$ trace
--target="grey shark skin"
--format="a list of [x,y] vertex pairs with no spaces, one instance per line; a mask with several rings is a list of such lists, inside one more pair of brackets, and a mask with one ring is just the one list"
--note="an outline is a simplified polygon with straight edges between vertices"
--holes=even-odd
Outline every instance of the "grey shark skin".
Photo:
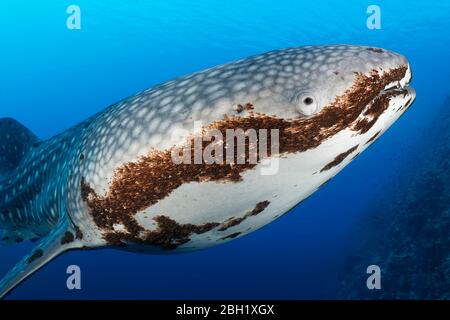
[[[411,79],[410,67],[405,57],[387,50],[361,46],[336,45],[300,47],[278,50],[219,66],[159,85],[119,102],[64,133],[43,142],[13,119],[0,119],[0,225],[4,242],[14,242],[38,238],[37,246],[4,277],[0,284],[0,293],[2,297],[28,276],[58,255],[68,250],[114,246],[120,249],[159,254],[190,251],[208,247],[240,237],[269,223],[295,206],[341,170],[397,120],[415,99],[415,91],[408,86]],[[280,129],[280,148],[278,158],[278,170],[272,175],[262,174],[263,162],[252,165],[173,164],[167,156],[172,147],[186,143],[186,137],[174,138],[173,132],[182,129],[195,137],[194,121],[202,121],[202,129],[255,128]]]

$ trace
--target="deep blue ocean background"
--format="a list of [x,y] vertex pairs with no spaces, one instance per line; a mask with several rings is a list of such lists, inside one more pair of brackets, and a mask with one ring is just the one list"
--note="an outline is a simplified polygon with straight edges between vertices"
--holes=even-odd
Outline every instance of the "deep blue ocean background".
[[[343,284],[342,280],[347,271],[350,252],[359,241],[355,234],[356,227],[377,201],[388,196],[386,192],[404,171],[412,168],[420,141],[439,116],[439,111],[449,93],[450,67],[450,1],[278,1],[144,0],[46,0],[34,1],[16,0],[0,2],[0,118],[7,116],[17,119],[42,138],[48,138],[67,129],[118,100],[166,80],[247,56],[283,47],[340,43],[376,46],[400,52],[409,59],[414,75],[413,86],[417,91],[417,99],[414,105],[385,135],[323,188],[291,212],[264,228],[241,239],[203,251],[183,255],[161,256],[142,255],[113,250],[77,251],[66,253],[42,269],[9,295],[11,299],[249,299],[337,298]],[[20,258],[31,250],[32,244],[25,243],[0,248],[0,274],[6,273]],[[80,265],[82,272],[82,290],[69,291],[66,287],[66,267],[73,264]],[[66,8],[73,3],[81,7],[81,30],[68,30],[66,26]],[[366,26],[367,6],[375,4],[381,7],[381,30],[369,30]],[[362,264],[371,265],[370,251]],[[449,143],[436,138],[433,143]],[[377,228],[371,228],[367,232],[378,233]]]

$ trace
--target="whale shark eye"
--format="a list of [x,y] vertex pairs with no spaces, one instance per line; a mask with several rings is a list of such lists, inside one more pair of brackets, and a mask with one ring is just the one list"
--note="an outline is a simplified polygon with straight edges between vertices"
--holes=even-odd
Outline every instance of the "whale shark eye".
[[298,112],[305,116],[310,116],[317,112],[318,110],[318,103],[316,98],[310,93],[300,92],[295,95],[293,101],[295,105]]
[[305,105],[309,105],[313,103],[314,101],[315,100],[311,97],[307,97],[305,98],[304,98],[303,102]]

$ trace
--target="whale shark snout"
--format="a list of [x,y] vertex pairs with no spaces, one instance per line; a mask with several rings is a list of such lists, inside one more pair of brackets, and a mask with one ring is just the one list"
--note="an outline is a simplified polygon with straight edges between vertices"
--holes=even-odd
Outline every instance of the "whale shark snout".
[[9,119],[0,119],[0,148],[5,151],[0,160],[0,226],[4,231],[3,238],[13,241],[41,238],[39,244],[0,283],[0,297],[57,255],[71,249],[94,248],[109,246],[132,251],[163,254],[186,252],[209,247],[239,238],[264,226],[287,212],[326,183],[377,139],[411,106],[417,93],[409,86],[412,79],[411,68],[406,58],[399,54],[379,48],[343,45],[293,47],[273,51],[215,67],[160,84],[121,101],[52,139],[40,141],[24,127]]

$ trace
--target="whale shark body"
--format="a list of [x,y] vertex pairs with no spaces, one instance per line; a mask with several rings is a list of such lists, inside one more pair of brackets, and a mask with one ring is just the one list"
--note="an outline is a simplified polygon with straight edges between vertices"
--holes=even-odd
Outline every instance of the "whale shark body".
[[[409,87],[412,72],[405,57],[387,50],[361,46],[336,45],[299,47],[274,51],[219,66],[155,86],[111,106],[69,130],[44,142],[15,120],[7,118],[0,119],[0,224],[4,244],[38,239],[37,246],[0,281],[0,296],[4,296],[20,282],[59,254],[72,249],[90,249],[110,246],[125,250],[158,254],[191,251],[227,242],[260,228],[288,211],[317,190],[385,132],[409,107],[415,98],[415,91]],[[258,154],[255,162],[244,161],[206,162],[174,162],[173,151],[212,131],[226,133],[231,129],[276,131],[277,149],[269,154]],[[264,174],[268,161],[277,159],[273,172]],[[227,152],[228,143],[215,144]],[[209,146],[201,142],[201,152]],[[186,133],[178,136],[174,131]]]

